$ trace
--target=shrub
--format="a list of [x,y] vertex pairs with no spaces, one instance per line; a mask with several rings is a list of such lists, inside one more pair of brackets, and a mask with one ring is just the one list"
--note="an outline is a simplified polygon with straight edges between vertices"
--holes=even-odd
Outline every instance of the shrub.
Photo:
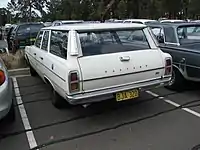
[[15,54],[11,54],[7,55],[6,53],[0,54],[0,56],[4,62],[8,69],[14,69],[23,68],[27,67],[27,66],[24,56],[24,50],[18,50]]

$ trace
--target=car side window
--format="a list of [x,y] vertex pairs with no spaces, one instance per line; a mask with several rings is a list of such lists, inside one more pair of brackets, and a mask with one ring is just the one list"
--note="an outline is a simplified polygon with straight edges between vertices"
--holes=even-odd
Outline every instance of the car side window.
[[41,49],[47,51],[48,51],[48,47],[49,37],[49,31],[45,31],[43,38],[42,45]]
[[55,26],[59,26],[61,24],[59,23],[55,23]]
[[165,42],[172,43],[177,43],[178,42],[176,38],[175,31],[173,27],[166,27],[164,28],[165,38]]
[[35,46],[39,48],[40,48],[42,38],[43,34],[43,31],[40,31],[37,36],[35,43]]
[[68,31],[51,31],[50,46],[50,53],[52,53],[52,54],[65,59],[67,58],[67,53],[68,37]]

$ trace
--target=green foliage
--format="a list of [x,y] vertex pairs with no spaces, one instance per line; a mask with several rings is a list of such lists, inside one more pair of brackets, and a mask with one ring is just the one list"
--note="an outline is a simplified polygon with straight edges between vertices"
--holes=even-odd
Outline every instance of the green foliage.
[[[8,4],[7,9],[12,15],[12,21],[26,21],[31,19],[36,19],[40,18],[44,21],[51,21],[63,19],[67,20],[70,19],[93,20],[96,20],[112,18],[124,19],[127,18],[146,18],[157,19],[161,17],[178,18],[184,18],[191,17],[195,18],[200,12],[199,5],[200,7],[200,0],[11,0]],[[37,14],[40,12],[40,15]]]

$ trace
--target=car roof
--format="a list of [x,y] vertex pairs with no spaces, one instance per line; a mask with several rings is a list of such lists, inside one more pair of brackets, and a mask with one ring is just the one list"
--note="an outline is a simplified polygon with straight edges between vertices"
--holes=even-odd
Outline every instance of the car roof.
[[65,31],[72,30],[80,31],[97,30],[114,29],[124,29],[131,28],[129,29],[134,28],[143,28],[147,26],[142,24],[138,24],[132,23],[133,24],[127,23],[114,23],[116,24],[110,23],[84,23],[82,24],[73,24],[58,26],[56,26],[46,27],[42,29],[55,30],[67,30]]
[[15,25],[43,25],[43,23],[33,22],[26,22],[24,23],[19,23]]
[[180,20],[176,19],[172,20],[174,19],[167,19],[165,20],[159,21],[164,23],[165,22],[187,22],[184,20]]
[[169,26],[177,28],[180,27],[188,26],[195,25],[199,25],[200,27],[200,23],[196,22],[184,22],[182,23],[151,23],[153,24],[149,23],[148,22],[148,26],[155,27],[160,27]]
[[69,23],[84,22],[83,20],[56,20],[55,22],[54,20],[54,24],[56,22]]
[[124,19],[124,23],[126,21],[139,21],[143,23],[148,22],[154,21],[157,22],[157,20],[145,19],[126,19],[125,21]]

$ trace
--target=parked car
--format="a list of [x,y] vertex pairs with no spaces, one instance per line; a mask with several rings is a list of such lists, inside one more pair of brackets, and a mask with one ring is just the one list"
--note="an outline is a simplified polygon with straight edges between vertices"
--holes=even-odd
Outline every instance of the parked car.
[[185,80],[194,81],[200,82],[200,24],[198,23],[181,23],[179,24],[160,24],[154,25],[156,24],[149,25],[149,26],[154,34],[157,38],[158,39],[161,50],[167,53],[171,54],[171,55],[173,59],[173,72],[172,79],[168,87],[168,88],[175,89],[181,89]]
[[157,20],[145,19],[127,19],[122,22],[124,23],[136,23],[143,24],[154,23],[158,23],[158,21]]
[[106,22],[104,23],[123,23],[123,20],[113,19],[109,19],[104,21]]
[[52,22],[45,22],[44,25],[46,27],[52,26]]
[[52,26],[57,26],[69,24],[75,24],[82,23],[85,21],[81,20],[56,20],[58,21],[54,21],[52,24]]
[[162,86],[170,82],[172,70],[172,59],[170,55],[161,51],[157,46],[150,34],[149,30],[146,26],[141,24],[105,23],[84,24],[67,25],[43,28],[39,33],[36,40],[35,45],[25,47],[25,57],[30,66],[30,71],[32,76],[38,74],[45,82],[50,84],[53,90],[52,103],[58,108],[63,105],[64,100],[73,105],[91,103],[109,99],[114,97],[118,101],[133,99],[139,97],[139,89],[158,86]]
[[15,120],[15,114],[13,102],[12,95],[12,86],[11,81],[8,76],[8,73],[4,64],[1,58],[0,61],[0,119],[1,121],[4,117],[6,120],[11,122]]
[[23,23],[19,24],[12,30],[8,44],[10,44],[10,46],[12,49],[12,51],[15,51],[21,47],[23,47],[34,44],[35,39],[38,33],[39,30],[40,32],[40,29],[44,27],[44,24],[40,23],[36,23],[32,22],[33,23]]
[[160,21],[160,23],[186,23],[187,21],[186,20],[182,20],[174,19],[176,20],[171,19],[168,19]]

